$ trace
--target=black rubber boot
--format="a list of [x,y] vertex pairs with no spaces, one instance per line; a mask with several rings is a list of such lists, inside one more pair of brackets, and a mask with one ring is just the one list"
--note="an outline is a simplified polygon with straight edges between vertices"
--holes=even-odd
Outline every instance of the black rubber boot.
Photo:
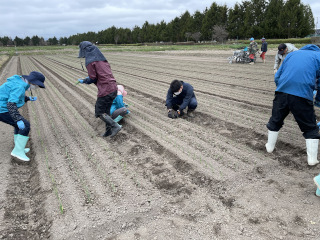
[[111,127],[108,125],[106,125],[106,132],[101,136],[106,137],[107,137],[111,135],[112,134]]
[[105,112],[104,114],[100,116],[100,120],[101,118],[106,124],[106,131],[104,135],[102,136],[108,136],[112,137],[116,135],[121,129],[121,127],[118,123],[114,122],[112,118],[108,115]]

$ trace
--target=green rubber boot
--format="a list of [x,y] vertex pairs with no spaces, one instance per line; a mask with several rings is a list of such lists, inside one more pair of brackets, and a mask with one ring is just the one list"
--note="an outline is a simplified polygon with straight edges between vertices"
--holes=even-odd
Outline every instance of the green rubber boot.
[[29,137],[21,135],[18,134],[16,138],[15,145],[15,146],[11,153],[12,156],[17,158],[23,161],[30,161],[30,160],[25,154],[24,150],[29,138]]
[[[28,153],[30,150],[30,148],[25,148],[24,151],[26,153]],[[16,140],[18,134],[14,134],[14,142],[15,144]]]

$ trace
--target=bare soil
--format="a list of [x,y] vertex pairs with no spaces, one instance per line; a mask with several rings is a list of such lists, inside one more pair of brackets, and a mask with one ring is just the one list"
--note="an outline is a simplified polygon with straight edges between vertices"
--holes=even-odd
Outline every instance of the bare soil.
[[[41,71],[46,77],[46,89],[37,90],[38,101],[28,103],[19,111],[31,122],[29,164],[20,164],[10,154],[13,147],[13,130],[9,125],[0,124],[1,143],[0,180],[0,239],[187,239],[320,239],[320,218],[318,212],[320,200],[315,194],[316,187],[312,178],[319,173],[319,166],[308,167],[304,138],[292,116],[288,117],[281,132],[274,153],[268,154],[265,150],[267,135],[266,125],[270,116],[275,87],[273,80],[273,64],[275,52],[271,50],[267,53],[265,65],[259,58],[254,65],[228,63],[227,57],[232,55],[232,51],[173,51],[142,53],[138,52],[105,52],[118,83],[124,85],[129,94],[125,98],[131,112],[122,122],[122,131],[112,139],[100,137],[105,127],[102,121],[94,117],[94,108],[97,91],[94,85],[75,85],[78,78],[87,76],[81,67],[77,54],[13,56],[0,73],[1,84],[8,77],[15,74],[27,74],[31,71]],[[172,79],[180,79],[193,85],[199,104],[194,118],[169,119],[166,115],[165,100],[167,90]]]

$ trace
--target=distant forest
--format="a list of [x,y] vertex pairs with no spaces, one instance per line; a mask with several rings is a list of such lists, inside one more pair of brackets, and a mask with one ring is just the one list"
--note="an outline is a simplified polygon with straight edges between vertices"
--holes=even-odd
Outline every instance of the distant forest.
[[136,25],[133,29],[125,28],[118,28],[114,26],[98,32],[93,32],[81,33],[58,39],[54,37],[45,41],[42,37],[35,36],[22,39],[18,37],[12,39],[9,37],[0,37],[0,45],[14,45],[18,46],[29,45],[58,45],[56,44],[76,45],[85,40],[101,44],[121,44],[144,43],[162,42],[209,41],[216,41],[220,42],[228,39],[246,39],[252,37],[259,38],[264,37],[269,39],[276,38],[298,38],[307,36],[314,32],[314,18],[310,6],[304,4],[299,0],[289,0],[285,1],[281,0],[253,0],[249,1],[244,1],[240,4],[236,3],[233,8],[229,8],[225,5],[221,6],[213,2],[210,8],[206,8],[203,12],[197,11],[192,15],[187,11],[180,16],[167,23],[165,21],[155,24],[150,24],[147,20],[141,27]]

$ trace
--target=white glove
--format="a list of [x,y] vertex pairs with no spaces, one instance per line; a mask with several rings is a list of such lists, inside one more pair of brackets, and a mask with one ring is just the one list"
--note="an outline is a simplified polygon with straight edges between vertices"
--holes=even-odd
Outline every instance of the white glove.
[[274,74],[276,74],[277,70],[278,69],[274,69]]

